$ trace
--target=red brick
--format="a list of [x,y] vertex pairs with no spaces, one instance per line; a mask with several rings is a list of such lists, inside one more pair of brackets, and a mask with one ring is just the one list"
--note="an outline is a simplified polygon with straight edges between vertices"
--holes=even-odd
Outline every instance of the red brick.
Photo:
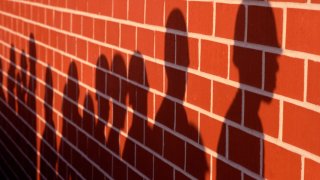
[[164,134],[164,158],[165,158],[175,164],[181,168],[184,168],[185,160],[185,142],[174,135],[170,133],[165,131]]
[[128,89],[131,95],[136,96],[134,97],[130,96],[130,103],[135,111],[139,112],[140,113],[145,116],[147,116],[153,118],[153,94],[149,92],[149,91],[142,88],[136,86],[132,84],[130,84]]
[[248,11],[248,42],[249,42],[271,46],[278,47],[280,48],[282,43],[282,23],[283,19],[282,14],[282,9],[276,8],[265,7],[253,6],[249,6]]
[[133,1],[129,1],[129,11],[128,18],[129,20],[141,23],[144,23],[144,14],[145,0],[135,0]]
[[[265,90],[293,98],[301,100],[303,99],[304,77],[304,62],[302,59],[292,58],[285,56],[280,56],[273,54],[266,53],[265,80]],[[295,78],[292,78],[292,71],[295,75]]]
[[[76,45],[76,39],[75,37],[67,36],[67,38],[66,43],[68,44],[67,47],[67,53],[74,55],[75,55],[76,51],[76,47],[74,45],[75,43]],[[72,47],[70,44],[73,44],[73,45]]]
[[189,180],[190,178],[186,176],[186,175],[181,172],[177,171],[175,171],[174,175],[174,179],[181,180]]
[[63,13],[62,16],[63,20],[62,25],[62,29],[66,31],[71,31],[71,14],[67,13]]
[[94,22],[93,18],[84,16],[82,18],[82,35],[90,38],[93,38],[93,34]]
[[106,21],[98,19],[94,19],[94,35],[93,35],[95,40],[97,40],[101,42],[106,42]]
[[54,13],[54,22],[53,27],[60,29],[62,25],[62,12],[56,11]]
[[100,50],[100,54],[105,56],[106,58],[107,64],[109,64],[108,67],[110,67],[111,63],[112,65],[113,55],[113,49],[109,48],[110,47],[99,46]]
[[123,53],[117,52],[115,52],[113,57],[112,64],[111,68],[113,72],[125,78],[127,77],[127,55]]
[[155,100],[155,112],[157,112],[155,119],[158,122],[172,129],[173,129],[174,121],[174,106],[175,106],[174,102],[164,97],[156,95]]
[[204,146],[209,148],[214,151],[222,155],[225,155],[226,132],[226,128],[224,124],[221,122],[206,115],[202,114],[200,114],[200,128],[199,132],[202,139],[202,143],[201,140],[199,143]]
[[238,82],[253,86],[259,88],[261,87],[262,81],[262,52],[257,50],[250,49],[239,47],[233,46],[231,49],[230,58],[231,56],[230,69],[230,79]]
[[187,100],[188,102],[204,109],[208,111],[210,111],[211,93],[211,80],[189,73],[188,75],[187,92]]
[[268,142],[264,142],[264,174],[265,178],[270,179],[300,179],[301,175],[300,176],[301,168],[301,161],[300,156]]
[[82,25],[81,21],[82,23],[82,16],[78,15],[72,14],[72,32],[77,34],[81,34]]
[[247,168],[256,173],[259,173],[260,169],[260,156],[262,149],[260,149],[260,139],[238,129],[231,127],[229,127],[229,159]]
[[121,99],[120,98],[120,92],[119,94],[120,88],[120,79],[117,77],[113,75],[109,74],[107,76],[107,95],[117,100]]
[[163,129],[160,128],[149,122],[146,122],[145,127],[145,145],[150,148],[157,153],[161,155],[162,155],[163,151]]
[[113,156],[112,160],[113,164],[113,166],[112,164],[113,170],[112,177],[115,179],[127,179],[127,171],[128,169],[126,164]]
[[154,57],[154,31],[146,29],[140,28],[138,28],[137,31],[137,47],[142,54],[145,55],[149,56]]
[[175,111],[176,119],[176,131],[189,138],[196,142],[198,142],[199,131],[198,122],[198,112],[191,109],[183,106],[183,105],[176,103],[176,108],[175,106],[176,113]]
[[198,179],[210,179],[210,173],[211,159],[210,155],[199,149],[193,146],[194,145],[187,144],[186,153],[186,170],[192,175]]
[[88,43],[88,54],[87,61],[92,65],[96,64],[97,60],[99,57],[99,46],[96,44],[89,42]]
[[[269,1],[280,2],[297,2],[302,3],[307,2],[307,0],[271,0]],[[314,1],[315,0],[313,0],[313,1]]]
[[236,122],[240,123],[241,119],[242,99],[242,95],[241,90],[239,90],[231,86],[225,85],[217,82],[213,82],[213,102],[213,113],[215,113],[226,118]]
[[204,40],[202,40],[201,43],[201,68],[200,66],[201,71],[215,75],[226,78],[227,77],[228,69],[228,46],[226,45],[210,41]]
[[167,61],[173,63],[175,63],[175,35],[173,34],[160,32],[156,31],[155,34],[155,44],[156,48],[155,57],[159,59]]
[[212,35],[213,25],[213,3],[211,2],[189,2],[189,24],[188,22],[189,27],[189,31],[192,32],[204,34],[208,35]]
[[143,173],[144,174],[151,179],[152,179],[153,175],[153,155],[139,146],[136,146],[136,165],[137,169]]
[[279,101],[274,99],[246,91],[245,92],[245,99],[244,122],[245,126],[260,132],[263,133],[270,135],[274,137],[278,137],[279,115]]
[[165,88],[167,93],[165,94],[172,96],[181,100],[183,100],[185,96],[186,90],[186,73],[187,72],[183,71],[169,67],[165,67],[166,76],[165,77]]
[[92,13],[104,15],[109,16],[111,16],[112,10],[112,5],[113,1],[97,0],[93,0],[95,1],[90,1],[88,4],[88,11]]
[[186,31],[187,29],[186,25],[186,21],[187,1],[183,0],[177,0],[173,1],[166,1],[165,6],[165,14],[166,28],[170,28],[175,29],[182,31]]
[[305,166],[304,175],[304,179],[320,179],[320,164],[316,162],[309,159],[305,159]]
[[158,180],[169,179],[173,179],[173,168],[167,164],[165,163],[161,160],[155,157],[154,160],[154,179]]
[[292,105],[294,104],[284,103],[283,126],[283,140],[288,143],[318,155],[320,155],[320,142],[318,138],[319,131],[320,125],[320,113],[315,112],[298,106]]
[[114,22],[108,21],[107,22],[107,38],[106,36],[107,43],[109,43],[116,46],[119,46],[119,24]]
[[161,92],[163,92],[163,84],[164,74],[163,65],[158,64],[150,61],[145,61],[146,74],[145,75],[147,83],[148,81],[147,87],[149,87],[157,90]]
[[83,60],[84,61],[88,60],[87,59],[87,50],[88,46],[87,45],[87,41],[81,39],[77,39],[77,47],[76,51],[77,57]]
[[320,83],[319,79],[320,75],[320,62],[308,61],[308,74],[307,91],[307,101],[315,104],[320,105]]
[[129,67],[128,78],[131,80],[137,82],[135,83],[143,84],[144,82],[144,60],[140,57],[137,56],[141,54],[135,53],[136,54],[132,55],[129,61]]
[[127,19],[127,0],[115,0],[117,1],[113,1],[113,16],[116,18],[123,19]]
[[193,38],[189,38],[184,36],[177,36],[177,42],[176,46],[177,50],[176,59],[176,64],[186,67],[189,67],[197,70],[199,62],[198,57],[198,40]]
[[82,82],[87,85],[91,87],[93,86],[93,76],[90,75],[94,74],[94,69],[90,66],[89,66],[86,64],[82,64],[82,72],[84,73],[81,73],[82,78],[81,79]]
[[246,174],[244,174],[244,180],[254,180],[256,179]]
[[146,22],[147,24],[151,24],[161,26],[163,26],[164,20],[163,18],[164,14],[164,0],[146,0],[147,7],[146,10]]
[[228,179],[241,179],[241,171],[240,171],[220,160],[213,157],[212,158],[212,170],[213,180]]
[[136,27],[127,25],[121,24],[121,47],[132,51],[136,49],[135,45],[136,43]]
[[244,40],[245,20],[245,9],[243,5],[235,5],[229,4],[217,3],[216,6],[216,21],[215,34],[216,36],[225,38],[238,40],[242,41]]
[[137,180],[143,180],[143,178],[134,171],[132,169],[128,168],[128,180],[132,180],[130,179]]
[[128,130],[129,128],[128,136],[129,136],[142,143],[143,143],[144,124],[144,120],[142,119],[138,116],[130,112],[128,112]]
[[76,9],[82,11],[87,11],[87,4],[88,0],[80,0],[76,2]]
[[288,49],[306,52],[315,54],[320,55],[319,45],[320,47],[320,41],[317,40],[320,39],[320,35],[317,29],[319,29],[320,25],[318,21],[320,17],[320,12],[318,11],[298,9],[287,9],[287,19],[286,46]]

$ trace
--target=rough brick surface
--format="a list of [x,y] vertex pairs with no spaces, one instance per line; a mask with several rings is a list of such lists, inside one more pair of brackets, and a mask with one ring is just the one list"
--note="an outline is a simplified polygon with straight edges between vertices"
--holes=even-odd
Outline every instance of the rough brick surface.
[[320,179],[320,145],[319,136],[320,124],[320,21],[319,0],[222,1],[194,0],[74,0],[63,1],[35,0],[29,1],[1,0],[0,8],[0,179],[221,179]]

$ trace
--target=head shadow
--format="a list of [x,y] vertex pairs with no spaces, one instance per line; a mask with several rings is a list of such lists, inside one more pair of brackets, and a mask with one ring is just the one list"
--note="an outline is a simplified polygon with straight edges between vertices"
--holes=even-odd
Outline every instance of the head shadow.
[[69,65],[68,72],[67,81],[64,87],[63,92],[62,107],[61,108],[63,118],[62,127],[62,136],[59,149],[59,153],[61,157],[58,160],[58,174],[63,178],[69,178],[69,177],[73,178],[77,176],[67,164],[68,163],[73,165],[77,170],[81,164],[77,163],[80,159],[76,151],[72,151],[72,147],[70,144],[76,146],[77,134],[76,127],[81,127],[81,117],[78,111],[79,90],[78,77],[78,73],[76,64],[73,60]]
[[124,57],[120,54],[114,54],[112,62],[111,69],[113,73],[107,73],[107,93],[112,99],[112,119],[111,123],[113,128],[107,127],[108,135],[106,133],[107,139],[107,147],[111,149],[115,154],[120,154],[120,143],[119,141],[121,134],[118,132],[124,128],[125,128],[127,112],[126,109],[119,105],[119,103],[125,104],[125,100],[127,96],[126,81],[122,80],[119,76],[123,77],[127,77],[127,73],[126,64]]
[[[248,5],[247,10],[247,22],[245,25],[245,8],[243,4],[239,6],[235,22],[234,33],[231,38],[235,40],[230,50],[230,79],[239,83],[239,86],[231,103],[224,116],[227,121],[232,121],[261,134],[258,138],[249,133],[227,124],[225,122],[219,138],[218,148],[226,150],[223,152],[219,152],[218,156],[216,172],[217,172],[216,179],[236,178],[241,178],[241,172],[228,164],[231,161],[237,163],[252,172],[254,178],[266,178],[265,173],[265,163],[264,134],[270,135],[270,125],[276,120],[267,118],[261,112],[261,108],[268,106],[272,103],[273,97],[273,92],[276,90],[277,80],[276,76],[279,69],[277,58],[281,52],[281,40],[277,31],[277,23],[273,11],[267,1],[265,7],[257,7]],[[277,52],[273,54],[267,51]],[[261,92],[266,95],[260,95]]]
[[[209,166],[207,157],[205,152],[198,148],[202,148],[202,138],[197,128],[192,122],[191,118],[195,118],[188,116],[187,110],[183,103],[186,93],[188,68],[190,65],[189,49],[186,20],[182,12],[178,9],[174,9],[170,13],[166,21],[165,46],[164,58],[165,80],[165,97],[156,97],[156,101],[161,101],[155,117],[155,121],[169,128],[172,132],[164,130],[164,137],[156,137],[159,130],[156,128],[146,131],[154,139],[152,140],[146,136],[147,145],[155,150],[155,151],[163,153],[165,158],[185,170],[189,176],[199,179],[203,179],[209,175]],[[171,133],[173,132],[183,136],[183,140],[178,137],[174,134]],[[185,145],[177,142],[188,139]],[[158,173],[157,175],[165,180],[164,174]],[[158,145],[159,142],[163,142],[163,147]],[[197,163],[195,166],[193,161],[197,158]],[[194,146],[191,142],[196,142],[197,146]],[[172,141],[173,137],[176,141]]]
[[53,121],[53,86],[52,71],[50,66],[49,65],[46,69],[45,82],[46,82],[45,91],[44,101],[45,101],[44,105],[45,117],[45,127],[44,131],[42,135],[42,138],[40,146],[41,159],[40,160],[40,171],[43,177],[48,178],[53,178],[53,179],[57,178],[55,170],[57,161],[58,159],[56,150],[57,146],[56,137],[55,129],[56,131],[55,125]]

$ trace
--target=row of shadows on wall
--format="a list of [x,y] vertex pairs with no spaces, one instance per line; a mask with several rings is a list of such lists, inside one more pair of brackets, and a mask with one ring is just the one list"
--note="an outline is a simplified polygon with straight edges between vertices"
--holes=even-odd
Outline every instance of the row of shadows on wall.
[[[128,70],[125,62],[121,55],[115,53],[111,66],[103,53],[97,60],[95,74],[95,85],[96,93],[93,97],[90,93],[85,94],[84,102],[79,102],[80,89],[78,82],[79,76],[76,63],[72,61],[69,66],[67,80],[63,92],[62,109],[63,119],[61,143],[58,150],[56,139],[55,126],[53,115],[53,90],[54,86],[51,67],[46,67],[45,78],[46,83],[44,98],[45,128],[43,132],[40,147],[40,165],[41,178],[54,179],[61,178],[65,179],[72,178],[100,179],[105,176],[120,179],[139,177],[141,174],[132,171],[132,167],[137,168],[146,178],[163,179],[171,179],[175,173],[176,178],[184,177],[179,171],[186,171],[192,176],[198,179],[207,179],[212,170],[212,178],[223,179],[229,178],[240,179],[241,173],[225,163],[227,153],[231,160],[241,164],[246,168],[264,178],[263,163],[263,155],[260,143],[253,143],[249,146],[242,146],[250,140],[243,138],[247,136],[235,137],[231,134],[235,131],[240,131],[226,125],[222,126],[220,137],[215,150],[219,153],[217,162],[213,164],[213,169],[209,169],[210,163],[205,153],[195,153],[197,148],[189,143],[184,144],[184,140],[143,120],[143,117],[148,117],[148,78],[141,52],[136,52],[129,61]],[[34,180],[37,173],[34,167],[37,167],[36,140],[36,100],[34,95],[36,90],[36,48],[34,36],[30,35],[29,58],[22,52],[20,64],[22,71],[18,72],[15,67],[16,63],[15,52],[13,45],[10,54],[10,64],[8,72],[7,97],[2,85],[0,92],[1,100],[1,169],[10,178],[30,176]],[[201,134],[198,129],[188,122],[186,111],[182,104],[171,101],[172,97],[183,101],[185,97],[187,78],[187,72],[176,70],[167,65],[176,62],[172,61],[172,48],[175,42],[171,34],[167,31],[165,41],[165,70],[168,81],[166,90],[166,94],[155,117],[155,121],[165,127],[174,129],[174,118],[176,122],[175,131],[184,135],[192,141],[203,144]],[[240,83],[246,84],[250,78],[252,69],[262,67],[253,67],[244,61],[245,55],[235,50],[233,56],[233,63],[238,67]],[[187,32],[185,20],[181,12],[176,8],[168,17],[166,27]],[[258,114],[259,106],[262,101],[269,102],[269,98],[257,98],[252,101],[251,122],[255,131],[264,132]],[[121,153],[120,149],[121,135],[118,130],[125,128],[127,112],[124,106],[129,106],[133,108],[132,124],[128,132],[128,138]],[[229,119],[241,111],[242,90],[239,89],[225,117]],[[189,67],[189,59],[188,44],[187,39],[182,43],[186,51],[176,54],[177,63],[185,67]],[[172,170],[154,167],[154,175],[152,171],[153,164],[162,161],[158,157],[163,157],[176,165],[177,170],[174,174]],[[275,62],[267,75],[272,79],[268,85],[271,92],[275,87],[275,74],[278,68]],[[146,146],[155,153],[154,158],[139,159],[138,152],[148,153],[143,149]],[[237,20],[234,40],[238,38],[237,28],[242,27],[240,20]],[[275,30],[266,36],[276,41],[276,34]],[[83,113],[79,112],[78,104],[84,105]],[[118,75],[131,80],[129,81],[117,78]],[[233,144],[231,149],[226,147],[229,142]],[[107,123],[112,124],[113,128],[107,127]],[[112,70],[116,75],[106,73]],[[125,161],[131,165],[127,169]],[[2,84],[3,77],[2,72],[0,78]],[[96,166],[92,166],[91,161],[95,162]],[[94,116],[96,111],[98,118]],[[101,170],[107,172],[102,174]]]

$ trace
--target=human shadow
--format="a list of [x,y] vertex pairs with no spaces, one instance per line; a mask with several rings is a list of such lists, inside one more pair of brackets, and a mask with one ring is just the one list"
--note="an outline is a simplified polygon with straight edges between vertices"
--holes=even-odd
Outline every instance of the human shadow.
[[34,173],[30,173],[31,179],[35,179],[37,174],[37,170],[33,168],[38,166],[37,165],[37,154],[34,149],[37,149],[36,143],[36,139],[37,137],[35,132],[37,132],[36,125],[37,116],[35,112],[37,112],[36,105],[36,97],[37,77],[36,70],[37,58],[36,41],[34,36],[35,35],[31,33],[29,36],[29,50],[28,52],[29,56],[28,61],[29,59],[29,70],[28,83],[27,87],[29,92],[27,93],[26,102],[27,107],[29,108],[26,113],[26,117],[24,117],[28,124],[32,129],[33,130],[29,130],[26,136],[29,141],[31,145],[32,146],[26,146],[28,147],[25,151],[28,155],[32,162],[33,167],[28,167],[31,168],[26,171],[28,172],[32,172]]
[[[17,90],[17,96],[20,101],[17,106],[18,110],[17,110],[19,115],[22,117],[26,117],[26,110],[25,106],[26,104],[26,100],[27,90],[26,92],[27,86],[27,73],[28,69],[27,58],[25,53],[23,49],[22,51],[20,61],[21,70],[20,73],[17,74],[17,79],[18,85],[16,86]],[[25,134],[26,132],[22,133]]]
[[[187,74],[186,70],[180,70],[174,67],[174,63],[187,68],[190,63],[188,39],[187,37],[181,38],[181,42],[179,43],[185,51],[176,52],[174,47],[175,41],[174,34],[170,33],[169,29],[175,29],[180,31],[187,32],[186,22],[183,13],[178,9],[174,9],[169,15],[166,25],[167,31],[165,35],[165,72],[167,77],[166,86],[166,96],[163,98],[157,96],[155,100],[157,105],[160,99],[162,101],[155,117],[155,121],[180,134],[189,140],[187,142],[166,130],[165,129],[162,136],[160,130],[153,126],[152,128],[146,129],[146,144],[160,154],[163,154],[164,158],[177,165],[181,170],[186,172],[195,178],[200,179],[205,179],[209,174],[209,164],[205,152],[199,148],[202,144],[202,139],[197,128],[192,124],[190,123],[185,107],[179,102],[172,101],[172,97],[184,102],[187,82]],[[159,170],[155,170],[155,175],[160,179],[169,178],[163,175],[171,174],[169,173],[163,173]],[[192,141],[198,143],[199,147],[194,146],[190,142]],[[183,173],[175,173],[177,179]]]
[[[91,149],[91,156],[92,160],[98,164],[100,168],[105,170],[107,173],[111,174],[112,170],[112,158],[111,154],[104,149],[106,142],[105,133],[105,129],[106,125],[109,121],[110,117],[110,100],[105,97],[106,93],[107,83],[107,71],[109,71],[109,65],[107,59],[105,55],[101,54],[98,58],[96,65],[95,84],[96,95],[95,97],[98,104],[98,119],[95,120],[93,126],[93,137],[99,144],[95,142],[91,142],[93,149]],[[95,170],[94,177],[99,179],[104,177],[104,175]]]
[[[128,78],[130,80],[140,84],[148,89],[144,89],[132,83],[128,82],[126,86],[128,93],[128,106],[132,108],[134,112],[128,112],[128,125],[130,128],[128,131],[128,136],[139,142],[143,144],[144,142],[144,129],[147,128],[146,121],[140,116],[147,117],[148,107],[148,92],[149,86],[145,66],[143,58],[141,53],[137,51],[134,53],[129,61]],[[136,147],[135,143],[131,139],[127,138],[125,143],[124,148],[122,155],[122,159],[123,159],[127,162],[133,166],[135,166],[144,173],[147,177],[152,178],[152,162],[150,158],[140,159],[135,160],[135,156],[137,156],[137,151],[142,151],[137,149],[141,149],[140,147]]]
[[[37,59],[36,46],[36,42],[33,34],[31,33],[29,37],[28,52],[28,58],[23,49],[22,51],[20,64],[21,66],[21,72],[17,71],[16,51],[14,45],[11,45],[9,58],[10,60],[7,81],[7,103],[9,108],[5,107],[4,108],[6,118],[12,123],[15,128],[14,130],[10,125],[6,125],[6,130],[10,137],[15,141],[14,143],[9,141],[6,142],[7,146],[10,151],[10,154],[14,154],[14,161],[8,156],[9,166],[15,169],[13,177],[30,177],[31,179],[35,179],[37,175],[36,166],[37,168],[36,135],[36,101],[35,97],[36,87],[36,63]],[[14,146],[18,146],[24,151],[22,153]],[[22,133],[25,139],[21,138]]]
[[[84,106],[83,113],[82,123],[81,128],[84,132],[84,134],[82,131],[78,131],[78,137],[79,141],[78,142],[78,146],[79,150],[86,154],[90,159],[94,159],[92,158],[95,154],[96,148],[90,144],[90,140],[87,134],[89,134],[92,136],[94,124],[95,123],[94,110],[94,104],[92,96],[88,93],[85,96],[83,106]],[[82,173],[83,177],[86,179],[90,179],[92,176],[92,169],[91,164],[81,157],[78,162],[80,164],[80,169],[77,170]]]
[[[107,139],[106,146],[116,154],[120,156],[120,136],[121,136],[120,132],[125,126],[126,119],[127,113],[126,109],[114,102],[117,101],[125,105],[126,94],[127,96],[127,90],[125,86],[125,82],[116,76],[112,74],[108,74],[107,79],[108,79],[107,84],[107,94],[113,99],[112,108],[112,128],[108,128],[109,133]],[[114,54],[111,68],[114,73],[123,77],[127,77],[127,71],[124,58],[119,54]],[[114,165],[112,170],[112,174],[115,179],[125,179],[127,175],[126,171],[127,171],[126,165],[118,159],[113,157],[112,161]]]
[[50,67],[49,66],[46,68],[45,83],[46,81],[45,92],[44,101],[45,101],[44,105],[45,117],[45,128],[42,135],[42,138],[40,146],[40,157],[41,155],[40,164],[40,169],[41,175],[42,173],[41,179],[57,179],[55,168],[56,168],[57,158],[57,154],[56,150],[57,146],[56,140],[55,125],[53,121],[53,113],[52,109],[53,105],[53,87],[52,72]]
[[[0,75],[0,98],[1,102],[0,100],[0,106],[1,110],[5,110],[6,106],[2,103],[5,102],[7,102],[3,87],[4,86],[3,81],[3,71],[2,60],[0,57],[0,72],[1,70]],[[2,122],[3,124],[3,120],[1,117],[1,125],[3,125]]]
[[[16,56],[15,49],[14,45],[11,45],[10,52],[10,63],[9,67],[8,72],[7,86],[8,92],[14,93],[15,91],[16,86],[14,81],[9,78],[16,79]],[[15,97],[9,94],[8,95],[8,104],[11,109],[16,110],[16,106]]]
[[81,164],[77,163],[81,156],[78,153],[72,146],[76,146],[77,134],[77,127],[81,127],[81,117],[78,111],[79,88],[78,79],[78,74],[77,67],[75,62],[71,62],[71,64],[69,65],[67,82],[64,88],[63,92],[62,108],[63,120],[62,133],[62,137],[59,150],[60,157],[58,161],[58,168],[59,174],[62,178],[67,179],[71,178],[73,179],[78,177],[74,169],[80,169]]
[[[247,170],[251,172],[251,175],[244,173],[244,177],[258,178],[265,179],[264,162],[265,155],[264,142],[264,125],[271,123],[272,119],[268,119],[264,116],[262,120],[260,109],[263,104],[271,105],[272,95],[267,96],[259,95],[243,89],[249,86],[262,89],[272,94],[276,86],[276,74],[279,68],[276,60],[278,55],[269,56],[267,52],[263,63],[263,52],[256,50],[239,46],[243,45],[245,24],[244,23],[244,7],[240,6],[238,10],[233,39],[237,40],[231,50],[231,65],[236,69],[230,74],[231,79],[239,82],[240,86],[236,91],[236,93],[225,115],[226,120],[219,136],[218,149],[224,149],[224,152],[218,152],[218,158],[216,166],[216,179],[241,179],[241,171],[226,163],[229,161],[239,164]],[[253,15],[254,8],[249,6],[248,9],[249,16],[247,26],[247,41],[250,43],[261,44],[277,48],[281,48],[278,41],[275,20],[273,12],[270,6],[259,9],[259,18]],[[233,121],[244,128],[248,128],[260,134],[260,137],[256,137],[243,130],[227,124],[226,121]],[[262,77],[266,77],[263,82]],[[215,88],[215,82],[212,87]]]

